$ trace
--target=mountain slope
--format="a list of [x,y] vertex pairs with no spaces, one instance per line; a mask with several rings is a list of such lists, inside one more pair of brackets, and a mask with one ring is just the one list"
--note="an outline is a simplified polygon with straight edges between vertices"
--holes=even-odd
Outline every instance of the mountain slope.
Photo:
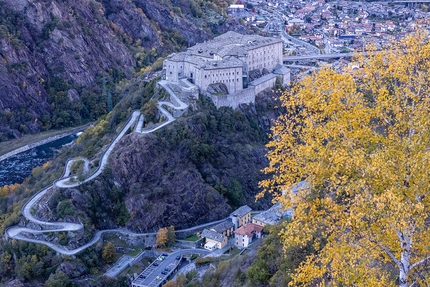
[[[188,1],[123,0],[111,1],[79,0],[75,1],[59,0],[54,1],[42,0],[0,0],[0,141],[19,136],[23,133],[30,133],[48,129],[78,125],[90,120],[96,119],[107,112],[108,94],[113,100],[114,104],[120,100],[120,95],[110,94],[110,89],[125,77],[131,77],[135,71],[149,66],[159,58],[180,49],[211,38],[213,34],[207,23],[206,12],[218,16],[219,5],[225,6],[227,1],[221,1],[217,4],[207,1],[198,0]],[[204,9],[205,13],[193,16],[194,3],[212,3],[211,9]],[[230,27],[248,32],[246,28],[236,23]]]

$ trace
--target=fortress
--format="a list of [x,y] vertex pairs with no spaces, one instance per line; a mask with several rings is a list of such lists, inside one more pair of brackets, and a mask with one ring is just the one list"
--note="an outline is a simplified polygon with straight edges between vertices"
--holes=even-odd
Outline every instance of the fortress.
[[163,64],[167,82],[179,83],[186,81],[193,83],[200,89],[200,93],[209,96],[217,107],[228,106],[234,108],[243,103],[251,103],[255,101],[255,95],[267,88],[272,88],[279,76],[282,84],[289,85],[290,79],[290,70],[282,65],[283,55],[283,43],[280,39],[255,35],[242,35],[235,32],[228,32],[209,41],[190,47],[187,51],[173,54],[167,57]]

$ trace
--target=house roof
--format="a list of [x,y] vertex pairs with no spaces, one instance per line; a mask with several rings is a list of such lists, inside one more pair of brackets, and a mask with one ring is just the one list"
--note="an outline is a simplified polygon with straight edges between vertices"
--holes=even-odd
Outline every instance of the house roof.
[[279,220],[284,218],[287,217],[292,217],[293,213],[292,209],[284,210],[281,203],[277,203],[274,205],[269,209],[253,217],[253,219],[266,224],[272,225],[276,224]]
[[235,231],[235,234],[244,235],[251,237],[253,236],[253,232],[261,232],[263,228],[262,226],[251,223],[245,224],[247,225],[242,226]]
[[275,66],[273,73],[279,75],[284,75],[289,73],[290,71],[291,70],[284,65],[277,64],[279,65]]
[[242,206],[237,209],[231,213],[231,215],[241,217],[245,216],[246,214],[252,211],[252,210],[249,206],[245,205],[243,206]]
[[227,220],[225,221],[220,223],[212,227],[211,230],[213,230],[219,233],[221,233],[225,231],[234,227],[234,225],[231,221]]
[[219,242],[223,242],[225,237],[223,234],[207,229],[204,229],[200,236],[203,237]]

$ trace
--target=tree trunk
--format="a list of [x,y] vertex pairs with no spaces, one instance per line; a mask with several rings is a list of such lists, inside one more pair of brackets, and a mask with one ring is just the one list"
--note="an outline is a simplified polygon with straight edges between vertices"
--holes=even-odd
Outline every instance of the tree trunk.
[[399,287],[408,287],[407,278],[410,268],[410,258],[411,242],[411,238],[403,232],[399,232],[398,235],[402,249],[399,270],[400,268],[399,279]]

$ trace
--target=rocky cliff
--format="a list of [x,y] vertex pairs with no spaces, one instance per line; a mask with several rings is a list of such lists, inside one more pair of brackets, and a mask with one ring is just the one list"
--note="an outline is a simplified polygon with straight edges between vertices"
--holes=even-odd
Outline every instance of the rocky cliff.
[[177,230],[227,217],[232,210],[244,204],[248,204],[255,210],[266,208],[270,205],[269,197],[255,203],[255,196],[258,192],[258,182],[266,177],[259,171],[267,165],[265,144],[271,121],[280,111],[274,108],[277,104],[273,93],[258,95],[256,105],[243,105],[238,111],[227,108],[216,109],[208,99],[204,98],[201,110],[186,118],[181,118],[157,132],[153,134],[145,135],[129,134],[118,143],[110,159],[110,165],[101,177],[97,178],[93,183],[80,188],[80,196],[67,196],[75,205],[74,209],[90,220],[98,230],[123,226],[139,232],[155,231],[160,227],[173,225]]
[[[46,129],[77,125],[106,113],[109,108],[107,97],[109,90],[124,77],[131,77],[135,71],[150,65],[158,58],[177,50],[210,38],[214,36],[205,13],[211,13],[216,16],[220,6],[225,6],[228,1],[192,0],[194,1],[168,0],[161,1],[151,0],[96,0],[0,0],[0,141],[19,136],[23,133],[29,133]],[[231,19],[227,23],[223,23],[220,27],[247,32],[246,28]],[[120,100],[119,95],[112,95],[114,103]],[[205,5],[210,8],[201,9]]]

